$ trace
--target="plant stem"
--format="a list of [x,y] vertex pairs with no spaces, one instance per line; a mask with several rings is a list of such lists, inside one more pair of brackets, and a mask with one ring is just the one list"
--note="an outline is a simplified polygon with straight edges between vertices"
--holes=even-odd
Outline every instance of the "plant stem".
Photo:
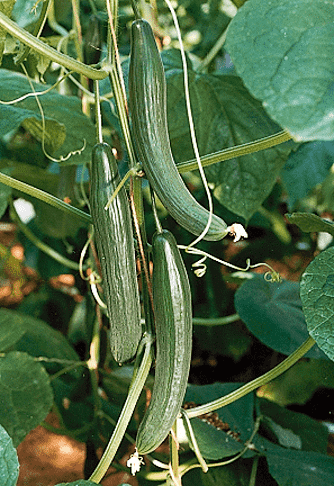
[[179,486],[181,485],[181,481],[179,469],[179,457],[177,439],[177,419],[173,424],[172,428],[172,432],[173,432],[170,437],[171,460],[171,464],[172,478],[173,476],[175,486]]
[[79,73],[91,79],[104,79],[108,75],[107,71],[96,69],[78,61],[71,57],[59,52],[50,46],[35,37],[25,30],[20,27],[14,22],[1,12],[0,13],[0,26],[7,32],[43,56],[69,69]]
[[74,216],[79,218],[88,223],[91,223],[91,216],[77,208],[66,203],[60,199],[42,190],[36,188],[28,184],[13,178],[1,172],[0,173],[0,182],[14,189],[18,190],[22,192],[38,199],[58,209],[66,212]]
[[209,326],[207,327],[225,325],[238,321],[241,317],[237,314],[232,314],[232,315],[216,318],[205,318],[193,317],[193,324],[196,325]]
[[152,363],[151,350],[152,339],[150,335],[146,334],[143,339],[145,342],[145,349],[143,358],[134,380],[130,387],[127,398],[117,422],[116,426],[100,461],[98,465],[88,480],[98,483],[101,481],[108,469],[116,453],[125,433],[127,427],[130,420],[139,397],[142,391]]
[[[201,157],[202,166],[205,167],[220,162],[267,149],[292,139],[292,136],[286,131],[284,130],[280,132],[258,140],[222,150],[218,152]],[[198,167],[196,159],[192,159],[192,160],[179,163],[177,167],[180,173],[196,170]]]
[[304,343],[295,351],[282,362],[274,368],[261,376],[242,386],[238,389],[225,396],[211,402],[185,411],[189,418],[197,417],[202,414],[208,413],[217,409],[225,406],[239,399],[263,385],[276,378],[286,371],[292,366],[312,348],[316,341],[312,337],[308,337]]

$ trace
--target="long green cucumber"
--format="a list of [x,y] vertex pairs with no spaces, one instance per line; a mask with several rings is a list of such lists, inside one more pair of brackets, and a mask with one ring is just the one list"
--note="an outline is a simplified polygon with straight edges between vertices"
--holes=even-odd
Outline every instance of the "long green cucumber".
[[107,211],[104,208],[109,199],[113,194],[120,180],[117,164],[109,145],[105,143],[99,143],[94,146],[92,153],[90,196],[91,213],[103,280],[102,284],[110,322],[110,341],[111,351],[116,361],[120,363],[128,361],[135,355],[142,333],[140,305],[131,217],[127,196],[124,186],[119,192]]
[[155,379],[151,400],[147,410],[138,428],[136,443],[138,454],[148,454],[157,448],[167,436],[180,410],[185,395],[190,367],[192,344],[192,325],[191,292],[186,269],[174,237],[170,232],[165,230],[154,234],[152,245],[153,265],[153,297],[156,326],[156,356]]
[[[195,235],[200,235],[205,228],[209,218],[209,211],[198,203],[187,188],[176,167],[171,150],[167,121],[166,94],[166,83],[164,70],[160,54],[158,50],[150,24],[143,19],[133,21],[131,32],[131,48],[129,74],[129,99],[135,147],[149,182],[163,204],[173,218],[183,227]],[[210,228],[203,239],[214,241],[224,238],[228,234],[226,222],[213,214]]]

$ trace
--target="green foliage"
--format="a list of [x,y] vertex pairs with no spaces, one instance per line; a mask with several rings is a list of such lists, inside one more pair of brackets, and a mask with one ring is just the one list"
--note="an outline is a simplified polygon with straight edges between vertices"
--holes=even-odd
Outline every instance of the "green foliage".
[[[191,424],[195,434],[201,453],[205,459],[216,460],[231,456],[243,450],[245,442],[248,440],[254,427],[253,408],[254,410],[254,398],[251,393],[241,399],[223,408],[216,410],[219,418],[225,424],[226,430],[222,430],[223,425],[221,424],[219,429],[213,425],[204,421],[200,418],[195,418],[191,419]],[[211,385],[201,386],[189,385],[187,391],[185,401],[193,402],[197,405],[212,401],[233,391],[240,387],[240,384],[224,384],[216,383]],[[235,432],[237,436],[227,435],[229,430]]]
[[[67,96],[64,98],[61,94],[51,91],[38,97],[43,109],[45,121],[44,141],[46,150],[55,158],[65,157],[71,152],[81,150],[85,143],[85,148],[81,154],[73,155],[67,163],[73,164],[90,162],[91,150],[95,142],[94,135],[94,127],[89,118],[82,113],[80,100],[76,97]],[[43,124],[38,104],[33,95],[14,105],[0,105],[0,133],[4,136],[12,131],[16,131],[21,126],[40,142],[43,138]],[[4,101],[10,101],[32,92],[32,89],[26,77],[21,74],[1,69],[0,74],[0,99]],[[32,82],[33,87],[36,92],[47,90],[50,86]]]
[[[293,140],[264,148],[205,166],[205,171],[214,199],[215,214],[231,223],[246,222],[249,239],[235,246],[228,237],[221,242],[200,242],[198,248],[244,268],[249,257],[252,264],[269,258],[287,274],[287,279],[270,283],[262,275],[238,273],[226,275],[216,261],[206,259],[206,275],[199,279],[193,273],[194,255],[184,253],[196,322],[191,373],[185,400],[201,406],[235,393],[228,405],[189,419],[201,454],[210,467],[207,473],[196,467],[182,476],[182,486],[320,486],[334,483],[334,459],[327,455],[328,430],[314,418],[287,409],[287,405],[299,404],[301,410],[319,387],[334,388],[333,316],[334,246],[321,252],[317,234],[323,231],[334,237],[333,205],[333,38],[334,0],[234,0],[231,5],[221,1],[179,0],[175,3],[186,48],[190,97],[200,156],[219,152],[221,159],[230,148],[259,140],[284,130]],[[119,368],[110,353],[107,315],[95,304],[89,284],[78,271],[79,256],[90,231],[86,219],[51,207],[36,197],[0,184],[0,216],[4,224],[16,222],[9,201],[21,196],[32,202],[37,215],[18,239],[23,244],[26,261],[22,264],[9,252],[16,239],[1,239],[0,286],[24,293],[32,280],[36,289],[12,309],[0,308],[0,484],[14,486],[19,475],[16,447],[33,428],[42,423],[53,406],[59,420],[59,431],[87,443],[95,450],[106,447],[108,440],[126,421],[128,436],[116,438],[121,444],[109,459],[127,459],[154,384],[154,368],[144,387],[135,388],[145,354],[140,344],[135,362]],[[132,154],[135,125],[130,115],[130,138],[127,134],[127,115],[122,117],[123,100],[113,74],[98,82],[101,90],[103,117],[93,107],[93,84],[77,62],[78,72],[38,98],[45,116],[45,126],[31,85],[14,61],[24,50],[24,31],[17,50],[17,25],[32,33],[46,2],[11,0],[0,2],[0,100],[7,102],[30,93],[23,101],[0,105],[0,171],[89,213],[89,177],[92,148],[98,136],[114,147],[122,176],[130,164],[141,162],[139,154]],[[103,60],[108,49],[106,32],[107,18],[105,0],[81,2],[80,17],[72,16],[75,2],[55,11],[56,19],[49,18],[40,40],[27,52],[26,65],[36,93],[49,89],[63,71],[40,47],[47,44],[81,60],[81,45]],[[139,1],[140,13],[150,22],[161,48],[167,84],[168,127],[172,151],[177,163],[191,161],[194,157],[185,105],[183,68],[171,16],[164,1],[158,1],[155,10]],[[144,181],[144,206],[134,233],[131,222],[126,223],[142,272],[143,252],[150,261],[152,237],[155,227],[146,180],[135,177],[127,189],[138,208],[140,180]],[[261,376],[280,359],[278,353],[289,356],[304,342],[312,344],[309,335],[317,342],[295,365],[260,388],[261,399],[250,393],[236,399],[241,385]],[[118,43],[126,89],[128,83],[129,25],[133,17],[129,2],[120,2]],[[170,485],[172,480],[152,462],[137,475],[139,485],[152,485],[156,473],[159,484]],[[191,236],[158,206],[162,226],[172,231],[179,245],[189,244]],[[197,170],[183,174],[192,194],[204,207],[208,204]],[[194,464],[196,449],[188,432],[179,454],[180,470]],[[290,275],[289,259],[315,257],[297,283]],[[141,301],[146,322],[151,322],[150,290],[141,272]],[[100,266],[93,243],[83,257],[85,268],[98,276]],[[68,273],[74,277],[74,287],[53,288],[49,279]],[[91,486],[101,482],[80,479],[56,486]],[[60,158],[80,149],[57,168],[44,153]],[[12,39],[3,20],[12,10]],[[151,456],[169,463],[165,447]],[[155,110],[148,111],[144,129],[150,130]],[[105,301],[99,279],[93,280],[93,287]],[[118,293],[120,276],[113,275],[113,292]],[[93,15],[98,32],[92,37],[89,29]],[[119,241],[109,265],[119,257]],[[31,278],[26,265],[39,273]],[[183,345],[175,358],[182,362]],[[112,70],[105,58],[102,69]],[[110,227],[104,235],[109,245]],[[131,403],[133,416],[124,407]],[[217,466],[217,460],[233,462]],[[170,371],[160,367],[164,378]],[[294,278],[301,271],[296,263]],[[131,272],[136,280],[139,267]],[[163,338],[158,324],[154,330]],[[85,84],[80,89],[72,80]],[[146,370],[154,357],[155,345]],[[154,420],[160,426],[161,415]],[[140,226],[142,241],[137,238]]]
[[282,171],[282,179],[289,196],[288,205],[290,210],[295,208],[296,203],[306,197],[316,185],[322,183],[327,176],[328,172],[334,161],[333,142],[316,141],[302,144],[295,152],[291,153]]
[[0,400],[3,405],[0,412],[0,422],[10,435],[13,441],[14,445],[18,445],[30,431],[36,427],[46,416],[50,410],[53,402],[53,395],[49,377],[42,365],[34,360],[31,356],[21,352],[9,352],[5,357],[0,359],[0,372],[1,376],[0,389]]
[[0,479],[1,485],[6,486],[11,486],[15,484],[17,480],[18,476],[19,465],[16,451],[13,446],[13,441],[4,428],[0,424]]
[[[261,424],[261,432],[263,436],[270,440],[270,442],[280,445],[288,449],[293,449],[318,452],[326,455],[328,439],[328,431],[325,426],[303,414],[294,412],[280,406],[273,402],[263,399],[258,399],[259,405],[259,412],[263,417]],[[271,446],[266,442],[267,447]]]
[[332,316],[333,310],[334,254],[334,248],[330,247],[318,255],[310,264],[302,276],[300,293],[308,329],[309,333],[315,340],[322,351],[324,351],[330,359],[334,361],[333,342],[332,344],[333,329]]
[[313,452],[296,451],[289,449],[277,448],[277,447],[267,452],[266,457],[270,473],[276,480],[280,486],[324,486],[330,484],[334,479],[334,461],[333,457],[326,456],[322,454]]
[[333,222],[324,219],[312,213],[304,213],[294,212],[294,213],[286,215],[291,223],[295,224],[304,232],[326,232],[334,236],[334,226]]
[[[190,71],[190,93],[196,132],[200,154],[205,155],[229,147],[245,143],[278,132],[279,128],[267,115],[260,103],[249,94],[238,77],[200,74]],[[271,149],[213,165],[205,170],[208,180],[212,185],[214,195],[219,202],[228,209],[248,221],[270,193],[280,170],[283,166],[291,149],[291,144],[285,144]],[[175,69],[166,71],[168,87],[169,125],[172,146],[177,162],[193,158],[193,154],[183,97],[184,89],[182,72]]]
[[[254,275],[252,279],[246,281],[238,290],[235,295],[235,307],[241,318],[245,323],[250,331],[267,346],[283,354],[288,355],[304,342],[308,335],[304,315],[302,309],[302,304],[299,295],[299,286],[298,282],[283,281],[279,283],[269,282],[259,275]],[[325,355],[322,353],[318,347],[314,347],[304,356],[312,358],[326,359]]]
[[332,1],[314,0],[275,0],[265,3],[261,0],[248,0],[232,21],[229,27],[226,46],[238,73],[253,96],[261,100],[268,114],[278,123],[285,128],[298,140],[332,140],[334,135],[333,106],[333,59],[331,53],[333,49],[333,32],[334,6]]

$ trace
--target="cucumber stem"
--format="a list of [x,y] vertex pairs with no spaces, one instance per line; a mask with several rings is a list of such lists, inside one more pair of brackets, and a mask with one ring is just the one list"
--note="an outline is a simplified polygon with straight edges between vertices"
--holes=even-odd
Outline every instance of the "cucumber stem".
[[[214,153],[203,156],[200,158],[203,168],[213,164],[232,159],[238,157],[270,148],[290,140],[292,139],[292,135],[285,130],[277,133],[260,139],[233,147],[230,147]],[[178,171],[182,173],[198,169],[197,160],[192,158],[191,160],[183,162],[177,164]]]
[[130,387],[125,404],[124,405],[112,435],[98,465],[88,480],[98,483],[102,480],[115,456],[116,453],[125,433],[127,427],[145,383],[146,379],[151,367],[152,362],[151,351],[152,338],[149,334],[145,334],[143,340],[145,343],[145,349],[143,358],[134,380]]
[[94,84],[95,104],[95,115],[96,131],[96,135],[97,143],[103,143],[102,124],[102,119],[100,101],[100,97],[99,84],[98,80],[94,80]]
[[312,348],[316,341],[312,337],[308,337],[303,344],[282,362],[271,370],[234,391],[225,396],[211,402],[185,411],[189,418],[196,417],[203,414],[211,412],[227,405],[241,398],[261,386],[266,384],[279,376],[290,368]]
[[14,22],[1,12],[0,13],[0,26],[7,32],[43,56],[69,69],[86,76],[91,79],[104,79],[108,75],[107,71],[97,69],[80,62],[69,56],[59,52],[50,46],[35,37],[25,30],[20,27]]
[[0,172],[0,182],[12,188],[34,197],[56,208],[64,211],[70,214],[79,218],[88,223],[91,223],[91,216],[77,208],[66,203],[60,199],[42,190],[36,188],[26,183],[20,181]]
[[156,204],[155,199],[155,194],[153,190],[151,188],[151,199],[153,212],[156,228],[157,232],[161,234],[163,230],[162,227],[161,223],[158,216]]

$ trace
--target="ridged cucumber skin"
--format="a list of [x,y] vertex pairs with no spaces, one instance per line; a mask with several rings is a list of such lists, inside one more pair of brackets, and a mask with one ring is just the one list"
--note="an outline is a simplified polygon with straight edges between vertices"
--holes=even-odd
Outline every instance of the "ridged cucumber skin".
[[152,244],[153,266],[153,297],[156,326],[156,361],[154,386],[150,403],[137,432],[136,445],[139,454],[148,454],[157,448],[167,436],[180,410],[186,391],[190,367],[192,347],[192,323],[191,292],[187,272],[173,235],[166,230],[161,233],[155,233]]
[[107,306],[110,324],[110,344],[112,355],[118,363],[123,363],[133,358],[136,352],[142,333],[140,304],[131,216],[127,195],[124,186],[120,191],[107,211],[103,209],[120,181],[117,164],[109,145],[105,143],[99,143],[94,146],[92,153],[90,196],[91,215],[94,227],[94,237],[96,241],[101,268],[102,276],[103,297]]
[[[164,69],[151,26],[147,21],[140,19],[133,22],[131,32],[131,46],[129,76],[129,101],[135,146],[137,152],[148,180],[164,206],[177,223],[194,235],[200,235],[206,226],[209,216],[209,211],[198,203],[192,195],[178,172],[171,150],[167,121],[166,84]],[[204,239],[211,241],[218,241],[227,235],[227,224],[220,218],[213,214],[210,227]]]

